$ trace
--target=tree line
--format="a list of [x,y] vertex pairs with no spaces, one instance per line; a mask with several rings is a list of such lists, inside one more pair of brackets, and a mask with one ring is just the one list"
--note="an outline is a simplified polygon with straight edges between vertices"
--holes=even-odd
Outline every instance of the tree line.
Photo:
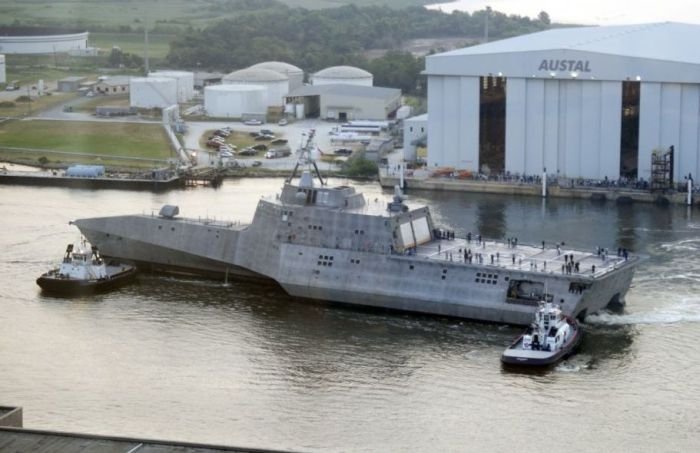
[[288,7],[274,0],[265,0],[265,8],[243,14],[235,18],[221,20],[201,30],[187,30],[171,42],[168,63],[173,67],[227,71],[243,68],[262,61],[277,60],[291,63],[309,72],[336,65],[353,65],[374,73],[375,85],[400,88],[406,93],[421,94],[420,72],[424,67],[423,59],[404,51],[394,50],[375,60],[364,56],[369,49],[399,49],[406,40],[420,38],[469,37],[477,41],[483,35],[484,25],[488,14],[490,39],[501,39],[550,28],[549,17],[544,11],[535,19],[488,10],[447,14],[419,7],[397,9],[381,6],[362,7],[351,5],[331,9],[313,10]]

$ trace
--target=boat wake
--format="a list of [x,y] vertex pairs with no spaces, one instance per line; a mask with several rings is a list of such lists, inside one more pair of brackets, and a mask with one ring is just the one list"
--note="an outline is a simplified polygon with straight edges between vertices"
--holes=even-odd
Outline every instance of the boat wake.
[[695,238],[691,239],[687,239],[668,243],[663,243],[658,245],[659,248],[666,252],[681,252],[688,251],[695,252],[700,250],[700,238]]
[[680,303],[649,312],[622,314],[615,314],[607,312],[603,312],[587,316],[585,320],[586,324],[601,325],[639,325],[662,324],[693,323],[700,322],[700,299],[695,298],[691,299],[683,299]]

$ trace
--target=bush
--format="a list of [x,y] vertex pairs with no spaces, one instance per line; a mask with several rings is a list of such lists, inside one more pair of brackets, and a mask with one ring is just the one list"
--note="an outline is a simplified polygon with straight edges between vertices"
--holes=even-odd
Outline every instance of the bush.
[[0,102],[0,108],[12,108],[16,106],[17,105],[13,102],[9,101],[4,101]]
[[38,162],[43,166],[49,163],[49,159],[47,157],[43,156],[42,156],[38,158]]
[[21,102],[23,103],[32,102],[31,98],[30,97],[26,95],[24,95],[17,97],[15,100],[15,102]]
[[358,153],[347,160],[343,166],[343,170],[346,175],[352,177],[369,177],[376,176],[378,172],[378,167],[376,163],[365,158],[363,151],[362,153]]

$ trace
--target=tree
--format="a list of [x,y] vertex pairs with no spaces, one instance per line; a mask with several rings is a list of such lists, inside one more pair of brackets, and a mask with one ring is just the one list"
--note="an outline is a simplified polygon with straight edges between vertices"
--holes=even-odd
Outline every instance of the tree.
[[550,25],[551,23],[550,17],[547,12],[543,11],[541,11],[538,15],[538,21],[545,25]]

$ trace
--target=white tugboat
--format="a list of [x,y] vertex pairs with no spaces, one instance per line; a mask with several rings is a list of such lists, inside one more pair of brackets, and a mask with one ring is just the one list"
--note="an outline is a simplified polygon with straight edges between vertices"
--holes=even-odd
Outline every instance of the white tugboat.
[[132,281],[136,273],[136,268],[130,265],[115,263],[107,263],[100,257],[97,247],[91,246],[84,240],[75,246],[68,243],[63,260],[58,268],[53,269],[41,275],[36,282],[45,292],[67,295],[79,295],[107,291]]
[[515,340],[504,352],[502,356],[502,362],[506,364],[537,366],[550,365],[564,358],[572,353],[581,340],[582,336],[582,330],[576,320],[563,314],[560,307],[550,302],[541,301],[535,315],[535,319],[526,332]]

